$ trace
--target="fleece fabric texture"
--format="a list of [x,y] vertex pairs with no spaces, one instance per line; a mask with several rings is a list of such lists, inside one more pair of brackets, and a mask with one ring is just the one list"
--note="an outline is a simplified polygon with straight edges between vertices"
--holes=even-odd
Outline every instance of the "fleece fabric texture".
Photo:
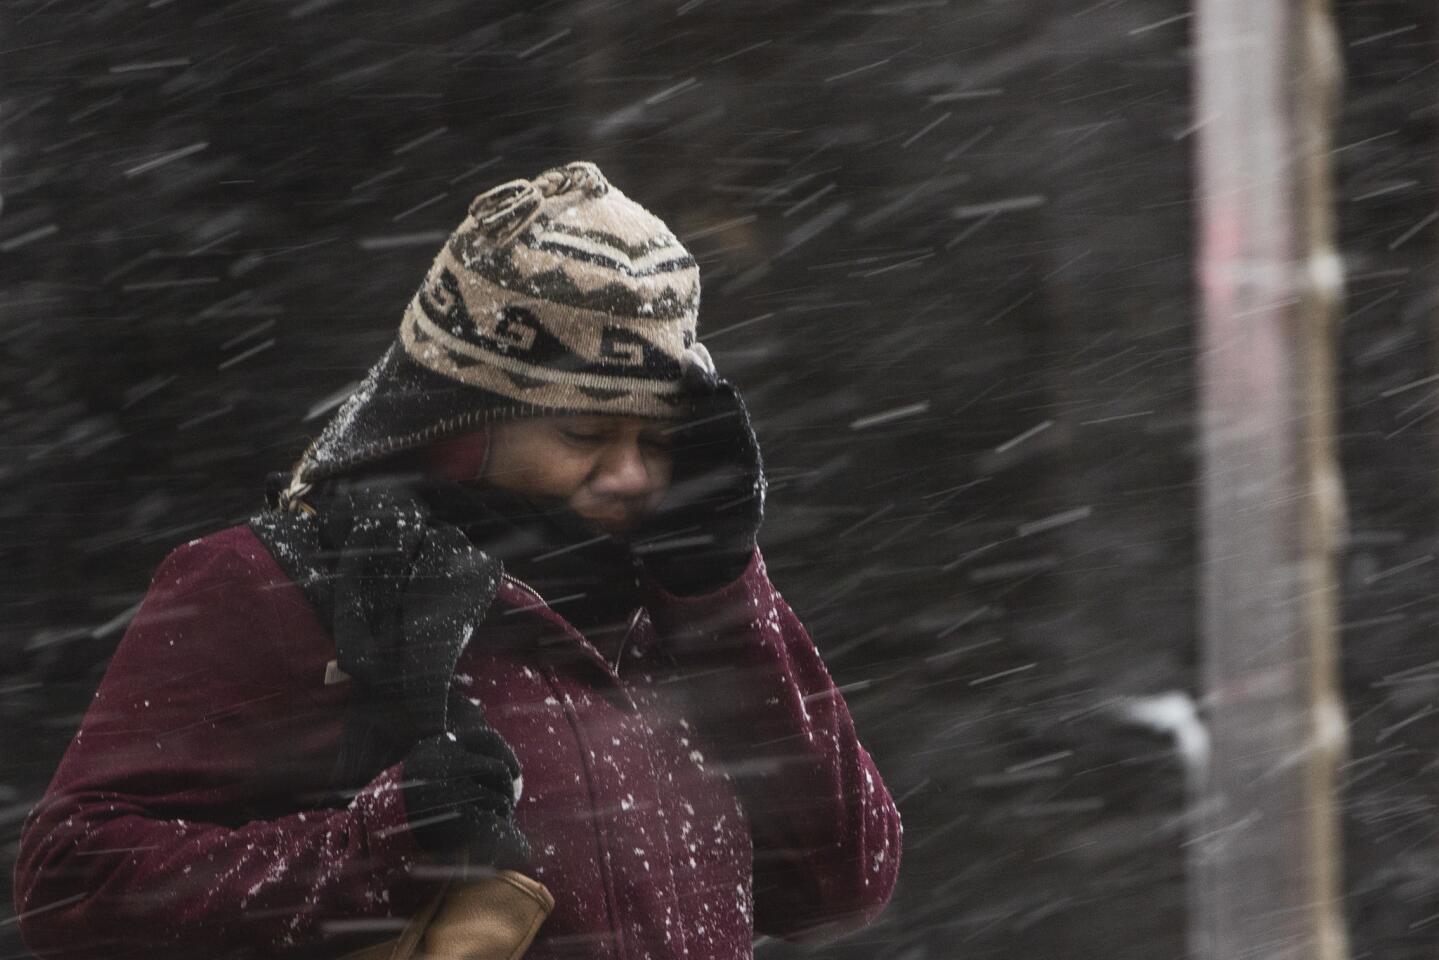
[[[455,681],[459,693],[478,699],[523,766],[523,792],[514,817],[533,847],[532,873],[554,893],[557,905],[526,957],[535,960],[733,960],[750,957],[755,933],[793,940],[821,938],[860,927],[882,911],[895,885],[901,850],[900,816],[808,634],[771,584],[757,551],[740,579],[709,595],[678,599],[652,583],[613,664],[524,584],[506,577],[487,621],[463,653]],[[235,527],[180,547],[162,564],[46,794],[24,826],[15,877],[20,931],[32,952],[56,958],[329,957],[393,933],[436,890],[441,870],[420,851],[406,827],[400,765],[385,769],[352,795],[334,796],[329,783],[352,685],[327,669],[336,648],[314,610],[248,527]]]

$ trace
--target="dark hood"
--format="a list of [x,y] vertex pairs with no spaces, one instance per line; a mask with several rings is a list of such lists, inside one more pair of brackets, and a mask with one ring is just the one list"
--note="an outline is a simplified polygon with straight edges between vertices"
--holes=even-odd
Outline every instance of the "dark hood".
[[413,361],[396,342],[388,349],[305,452],[294,471],[294,482],[315,485],[393,456],[497,420],[558,414],[564,412],[524,404],[439,375]]

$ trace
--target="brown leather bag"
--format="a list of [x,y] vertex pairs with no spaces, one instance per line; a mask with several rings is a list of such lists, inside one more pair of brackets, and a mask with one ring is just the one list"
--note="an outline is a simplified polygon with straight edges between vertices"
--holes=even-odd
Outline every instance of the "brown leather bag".
[[445,888],[411,919],[399,937],[346,955],[342,960],[519,960],[525,953],[554,906],[554,898],[543,884],[520,873],[506,870],[483,879],[462,881]]

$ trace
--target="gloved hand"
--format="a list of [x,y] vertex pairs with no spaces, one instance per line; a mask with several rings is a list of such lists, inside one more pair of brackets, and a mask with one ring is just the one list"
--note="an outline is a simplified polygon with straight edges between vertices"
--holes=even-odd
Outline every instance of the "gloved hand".
[[632,538],[633,551],[653,577],[672,594],[695,595],[718,589],[742,574],[751,557],[763,515],[766,486],[760,449],[745,404],[734,384],[697,372],[686,385],[691,398],[684,420],[671,431],[673,467],[670,489],[661,507],[643,522]]
[[522,791],[521,767],[509,744],[486,722],[480,705],[456,696],[450,706],[451,731],[420,741],[404,760],[402,788],[408,821],[417,843],[428,852],[449,859],[467,858],[469,863],[504,869],[522,870],[530,857],[529,844],[513,822],[513,813]]
[[502,564],[475,548],[457,527],[433,520],[426,505],[402,486],[354,485],[338,493],[324,513],[325,540],[338,553],[333,586],[333,626],[339,667],[363,687],[367,710],[393,741],[404,746],[445,732],[449,687],[458,658],[492,602],[502,574]]

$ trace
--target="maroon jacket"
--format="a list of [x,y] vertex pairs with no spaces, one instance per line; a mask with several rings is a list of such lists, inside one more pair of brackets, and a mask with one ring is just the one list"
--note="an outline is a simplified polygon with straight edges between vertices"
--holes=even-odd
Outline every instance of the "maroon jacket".
[[[808,634],[769,581],[758,552],[742,579],[708,596],[678,599],[652,585],[614,665],[524,585],[506,577],[493,611],[461,659],[455,682],[484,705],[491,724],[511,743],[523,766],[523,790],[515,817],[534,849],[533,874],[555,894],[556,906],[527,957],[620,960],[750,958],[755,933],[796,940],[835,934],[864,924],[885,908],[900,860],[900,816]],[[394,928],[434,890],[435,874],[406,829],[398,765],[384,771],[347,803],[324,800],[353,683],[326,674],[335,644],[313,609],[247,527],[236,527],[180,547],[164,561],[46,795],[26,823],[16,870],[16,901],[24,940],[38,955],[101,959],[334,953],[339,932]]]

